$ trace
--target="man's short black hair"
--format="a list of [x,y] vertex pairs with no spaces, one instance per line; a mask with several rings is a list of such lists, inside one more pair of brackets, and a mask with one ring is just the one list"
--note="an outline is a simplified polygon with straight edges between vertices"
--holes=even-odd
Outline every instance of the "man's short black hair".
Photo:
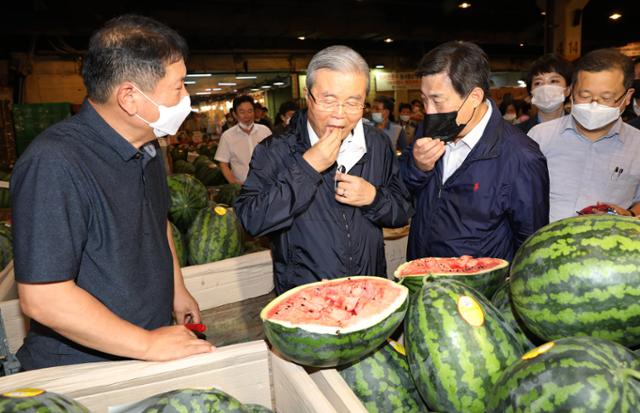
[[137,15],[124,15],[110,20],[90,38],[88,51],[83,60],[82,75],[89,98],[98,103],[105,103],[117,85],[126,81],[131,81],[144,91],[150,91],[154,89],[158,81],[166,75],[165,67],[186,58],[189,52],[186,42],[176,31],[153,19]]
[[442,44],[428,52],[421,60],[417,69],[416,74],[421,77],[442,73],[446,73],[451,80],[454,89],[460,97],[465,97],[476,87],[480,87],[484,92],[485,99],[489,97],[489,91],[490,67],[488,58],[485,52],[477,45],[473,43],[464,41],[451,41]]
[[237,110],[240,105],[247,102],[251,104],[254,109],[256,108],[256,104],[251,96],[245,95],[241,95],[234,98],[232,107],[233,111],[237,113]]
[[531,93],[531,85],[534,77],[541,74],[556,72],[564,78],[567,86],[571,85],[573,74],[573,65],[569,62],[553,54],[545,54],[533,62],[527,75],[526,82],[527,91]]
[[383,95],[379,95],[374,98],[373,102],[376,103],[382,103],[384,109],[388,110],[391,115],[393,113],[394,105],[394,101],[389,97]]
[[403,110],[403,109],[407,109],[411,111],[412,109],[412,105],[408,103],[400,103],[399,106],[399,112]]
[[573,75],[573,82],[575,83],[579,72],[583,71],[588,72],[599,72],[616,69],[621,70],[624,76],[623,82],[625,90],[632,87],[634,78],[634,65],[631,59],[615,49],[610,48],[608,49],[598,49],[588,53],[577,61]]

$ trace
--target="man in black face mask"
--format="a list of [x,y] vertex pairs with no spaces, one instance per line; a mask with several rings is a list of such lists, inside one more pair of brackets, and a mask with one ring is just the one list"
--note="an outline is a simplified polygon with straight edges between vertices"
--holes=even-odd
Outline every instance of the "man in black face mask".
[[487,55],[476,44],[456,41],[442,44],[425,55],[419,65],[417,73],[421,78],[421,89],[425,115],[421,138],[405,151],[401,160],[401,172],[405,183],[414,196],[416,212],[412,222],[407,255],[408,260],[429,256],[446,257],[469,255],[476,257],[493,257],[511,260],[516,250],[529,235],[548,223],[549,199],[549,184],[546,160],[535,143],[515,127],[504,121],[496,105],[489,97],[489,65]]

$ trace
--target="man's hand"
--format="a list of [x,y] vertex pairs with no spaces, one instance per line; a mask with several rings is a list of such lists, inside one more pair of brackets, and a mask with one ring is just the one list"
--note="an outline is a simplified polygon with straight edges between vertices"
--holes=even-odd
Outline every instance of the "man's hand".
[[188,322],[196,323],[200,323],[201,321],[199,306],[197,302],[184,286],[176,283],[174,297],[173,307],[176,323],[180,324],[184,324]]
[[360,177],[338,172],[336,172],[336,181],[337,183],[335,199],[339,202],[348,205],[358,207],[370,205],[374,201],[376,194],[376,188],[366,180]]
[[304,153],[303,158],[319,173],[323,172],[334,164],[337,158],[342,141],[344,138],[343,133],[343,129],[337,128],[327,128],[325,134],[309,149]]
[[[606,202],[598,202],[597,205],[605,205],[612,209],[617,215],[626,216],[632,216],[631,212],[628,210],[618,205]],[[604,212],[599,212],[602,213],[606,213]]]
[[149,332],[149,343],[146,350],[141,359],[149,361],[165,361],[178,359],[192,355],[203,353],[212,352],[215,348],[212,344],[204,340],[198,339],[195,334],[182,325],[176,325],[174,326],[162,327]]
[[424,172],[428,172],[434,169],[436,163],[442,156],[445,152],[445,144],[441,141],[437,139],[425,138],[416,139],[413,149],[413,156],[417,167]]

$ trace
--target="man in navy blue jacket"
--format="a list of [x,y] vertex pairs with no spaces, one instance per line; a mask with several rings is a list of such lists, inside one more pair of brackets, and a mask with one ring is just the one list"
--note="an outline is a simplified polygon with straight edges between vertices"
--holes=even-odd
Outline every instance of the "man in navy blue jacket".
[[515,127],[504,121],[494,102],[488,98],[490,70],[487,55],[474,43],[453,41],[440,45],[424,56],[416,72],[421,78],[421,94],[426,113],[421,138],[405,151],[401,160],[401,172],[404,181],[415,200],[416,213],[412,221],[407,256],[408,260],[429,256],[448,257],[466,255],[512,259],[517,249],[529,235],[548,223],[549,199],[549,181],[546,161],[537,144]]
[[288,130],[281,135],[265,139],[254,149],[249,174],[235,205],[239,217],[245,229],[252,235],[269,235],[271,240],[276,292],[280,294],[289,289],[306,283],[348,275],[386,275],[386,267],[382,227],[399,227],[407,224],[412,209],[409,195],[401,180],[397,163],[387,137],[379,129],[362,124],[363,109],[369,83],[369,67],[361,56],[345,46],[333,46],[318,52],[310,62],[307,73],[307,95],[308,109],[295,115]]

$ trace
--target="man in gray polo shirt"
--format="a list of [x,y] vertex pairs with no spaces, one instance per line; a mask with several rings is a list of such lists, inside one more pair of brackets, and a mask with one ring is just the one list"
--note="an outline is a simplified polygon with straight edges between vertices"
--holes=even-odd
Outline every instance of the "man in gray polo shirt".
[[573,77],[572,104],[571,114],[536,126],[529,131],[529,136],[538,143],[547,160],[550,176],[550,222],[576,215],[578,211],[590,205],[604,203],[610,206],[617,214],[634,216],[640,213],[640,131],[623,122],[620,117],[626,106],[630,104],[634,91],[632,87],[634,75],[632,60],[613,49],[601,49],[590,52],[577,62]]
[[191,109],[188,93],[184,88],[186,43],[175,31],[153,20],[140,16],[124,16],[110,21],[91,38],[82,72],[88,96],[79,114],[49,128],[32,142],[15,166],[11,183],[12,194],[15,271],[22,311],[31,319],[29,332],[17,355],[25,370],[69,364],[127,358],[162,361],[213,350],[211,344],[198,338],[184,326],[170,324],[200,321],[199,306],[186,289],[177,260],[167,219],[169,202],[166,176],[156,137],[174,134]]

